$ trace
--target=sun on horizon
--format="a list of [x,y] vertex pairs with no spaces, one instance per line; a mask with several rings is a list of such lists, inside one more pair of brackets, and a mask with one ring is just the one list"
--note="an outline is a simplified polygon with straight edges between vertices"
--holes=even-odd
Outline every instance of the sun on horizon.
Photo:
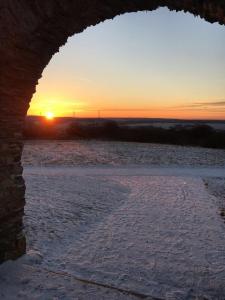
[[47,120],[53,120],[55,117],[54,113],[49,111],[50,112],[46,112],[45,117]]

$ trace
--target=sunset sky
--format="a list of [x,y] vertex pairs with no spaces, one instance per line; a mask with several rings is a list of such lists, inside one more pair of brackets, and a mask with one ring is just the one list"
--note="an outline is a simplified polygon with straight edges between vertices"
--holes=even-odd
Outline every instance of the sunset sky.
[[164,7],[156,11],[126,14],[100,24],[70,38],[65,46],[54,56],[44,72],[31,103],[28,113],[34,115],[52,113],[56,116],[61,116],[94,117],[98,116],[98,110],[102,117],[148,117],[225,119],[225,27],[217,24],[210,24],[189,14],[170,12]]

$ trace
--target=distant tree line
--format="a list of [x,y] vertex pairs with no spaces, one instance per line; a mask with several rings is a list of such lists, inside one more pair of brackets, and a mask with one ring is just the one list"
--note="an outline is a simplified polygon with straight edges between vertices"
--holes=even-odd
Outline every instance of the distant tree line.
[[220,131],[214,129],[210,126],[206,125],[197,125],[188,127],[179,125],[169,129],[151,126],[121,126],[115,121],[109,120],[101,123],[85,124],[80,124],[78,121],[73,123],[63,130],[59,130],[53,125],[46,126],[46,124],[27,126],[24,131],[24,139],[31,139],[87,139],[85,140],[94,139],[100,140],[123,141],[130,142],[153,143],[168,144],[188,146],[195,146],[225,149],[225,131],[220,130]]

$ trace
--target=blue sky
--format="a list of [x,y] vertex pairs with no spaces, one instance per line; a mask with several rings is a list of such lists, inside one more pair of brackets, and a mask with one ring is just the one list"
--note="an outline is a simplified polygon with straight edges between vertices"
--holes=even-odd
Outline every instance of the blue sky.
[[90,27],[83,32],[72,37],[68,41],[52,59],[50,63],[46,68],[40,81],[29,112],[31,114],[45,113],[50,110],[56,115],[71,115],[74,110],[81,116],[95,115],[95,110],[102,110],[106,116],[123,116],[209,118],[225,118],[225,27],[217,24],[211,24],[190,14],[171,12],[164,7],[153,12],[145,12],[126,14],[104,22],[96,26]]

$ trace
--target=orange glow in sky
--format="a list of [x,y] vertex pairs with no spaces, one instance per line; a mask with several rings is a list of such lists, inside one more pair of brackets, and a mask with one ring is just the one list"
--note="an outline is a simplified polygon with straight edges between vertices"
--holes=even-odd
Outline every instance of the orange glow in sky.
[[125,14],[114,19],[89,28],[83,32],[69,39],[67,43],[53,58],[44,71],[37,87],[37,91],[32,100],[28,115],[45,115],[49,119],[60,116],[93,117],[131,117],[203,119],[225,119],[225,27],[217,24],[212,24],[188,14],[171,12],[164,7],[153,12]]

